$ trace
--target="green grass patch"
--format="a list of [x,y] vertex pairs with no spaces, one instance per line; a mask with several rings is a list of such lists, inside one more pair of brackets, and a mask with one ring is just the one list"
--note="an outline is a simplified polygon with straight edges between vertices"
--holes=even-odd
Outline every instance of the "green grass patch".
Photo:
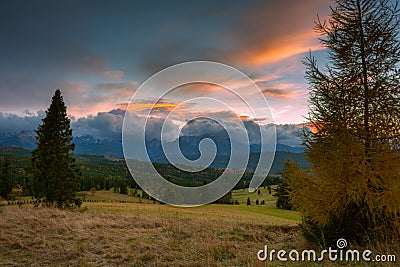
[[[271,186],[271,194],[269,194],[269,192],[268,188],[261,187],[257,190],[254,192],[250,193],[248,189],[249,188],[234,190],[232,192],[232,197],[233,201],[238,201],[240,206],[241,205],[247,205],[247,198],[251,198],[250,199],[252,205],[256,205],[256,201],[258,198],[260,205],[263,200],[266,202],[263,206],[272,208],[276,206],[276,202],[277,198],[273,196],[275,187],[277,186]],[[260,194],[257,192],[260,191]]]

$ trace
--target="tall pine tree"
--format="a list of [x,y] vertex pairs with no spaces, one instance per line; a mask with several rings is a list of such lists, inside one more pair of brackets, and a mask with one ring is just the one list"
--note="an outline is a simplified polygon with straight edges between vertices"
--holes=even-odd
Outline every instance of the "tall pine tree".
[[3,161],[0,160],[0,196],[4,198],[4,199],[8,199],[8,197],[12,190],[13,185],[11,179],[10,162],[7,156],[5,156]]
[[62,96],[60,90],[56,90],[49,108],[46,112],[46,117],[42,120],[43,124],[39,126],[36,131],[37,135],[37,147],[32,154],[32,164],[33,174],[32,189],[34,197],[49,206],[56,206],[60,208],[72,207],[80,203],[76,196],[76,192],[79,188],[79,178],[80,174],[76,165],[74,155],[72,154],[75,146],[72,142],[72,130],[70,127],[70,120],[67,116],[67,109]]
[[328,62],[324,69],[319,68],[315,59],[311,57],[305,62],[307,67],[306,77],[310,85],[310,108],[309,119],[316,130],[305,135],[304,142],[307,148],[306,153],[312,166],[310,172],[300,174],[292,179],[292,201],[302,210],[311,234],[318,234],[312,238],[327,243],[334,243],[336,239],[342,237],[360,243],[370,240],[384,240],[388,238],[398,238],[400,234],[400,76],[399,7],[394,1],[382,0],[337,0],[328,21],[317,21],[315,29],[321,34],[320,42],[328,49]]

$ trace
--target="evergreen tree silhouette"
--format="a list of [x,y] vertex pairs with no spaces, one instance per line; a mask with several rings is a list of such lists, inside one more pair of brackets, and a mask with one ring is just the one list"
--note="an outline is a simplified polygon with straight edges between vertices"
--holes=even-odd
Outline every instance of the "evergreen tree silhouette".
[[70,120],[67,116],[67,109],[62,96],[60,90],[56,90],[50,106],[46,112],[46,117],[42,120],[43,124],[39,126],[36,131],[37,137],[37,148],[33,151],[32,156],[33,181],[32,188],[34,197],[48,206],[55,206],[61,208],[72,207],[81,203],[76,197],[76,192],[79,188],[79,180],[80,174],[76,165],[74,155],[72,154],[75,147],[72,141],[72,130],[70,127]]

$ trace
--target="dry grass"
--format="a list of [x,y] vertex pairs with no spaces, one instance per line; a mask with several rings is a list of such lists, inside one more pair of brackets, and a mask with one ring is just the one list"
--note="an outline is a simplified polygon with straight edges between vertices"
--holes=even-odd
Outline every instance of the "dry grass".
[[[234,216],[213,216],[212,210],[184,210],[164,205],[134,204],[122,204],[88,203],[88,211],[72,211],[24,206],[20,210],[17,206],[3,207],[0,211],[0,265],[5,266],[219,266],[260,266],[255,253],[267,243],[279,246],[295,245],[297,238],[297,227],[292,225],[273,226],[267,223],[246,221],[242,218],[237,221]],[[211,216],[201,216],[210,212]]]
[[11,206],[0,207],[0,266],[285,266],[280,262],[262,263],[258,261],[256,253],[266,245],[274,249],[304,249],[306,245],[300,236],[296,222],[284,219],[273,221],[266,215],[250,209],[248,211],[221,205],[211,205],[198,208],[186,209],[162,205],[131,203],[85,203],[85,209],[72,211],[55,209]]

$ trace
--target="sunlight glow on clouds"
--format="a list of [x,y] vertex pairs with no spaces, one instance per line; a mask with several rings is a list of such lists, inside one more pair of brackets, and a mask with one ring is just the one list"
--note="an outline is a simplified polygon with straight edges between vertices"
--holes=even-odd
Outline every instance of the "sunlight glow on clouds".
[[294,36],[285,36],[280,39],[276,39],[267,43],[264,47],[258,47],[257,50],[251,51],[246,51],[241,55],[239,59],[244,61],[245,60],[250,63],[258,66],[267,64],[271,64],[286,58],[299,54],[303,53],[309,49],[314,50],[318,50],[322,48],[315,40],[318,36],[312,32],[308,32],[300,33]]
[[169,112],[171,111],[179,105],[180,104],[174,103],[170,103],[160,102],[155,104],[149,103],[138,103],[127,105],[127,110],[131,112],[139,113],[144,111],[147,110],[152,110],[152,112],[157,113],[165,112]]
[[274,63],[280,60],[299,54],[306,52],[310,49],[316,50],[321,48],[317,39],[318,35],[313,31],[314,21],[318,12],[322,19],[328,15],[330,0],[305,0],[301,1],[283,0],[274,0],[272,1],[266,1],[249,9],[248,12],[244,12],[239,20],[235,24],[236,30],[230,36],[232,42],[236,45],[235,49],[231,55],[235,60],[247,65],[254,65],[259,66]]
[[[56,1],[44,1],[38,3],[6,1],[0,3],[0,10],[7,10],[0,19],[0,112],[24,115],[23,111],[28,109],[34,112],[46,109],[55,89],[61,89],[70,114],[77,119],[119,108],[124,108],[140,84],[156,72],[173,64],[194,60],[211,60],[231,65],[253,78],[268,99],[276,122],[295,123],[303,122],[307,109],[307,85],[304,79],[304,67],[301,62],[309,50],[321,50],[312,26],[317,14],[323,19],[329,11],[330,0],[311,0],[295,1],[291,0],[194,2],[183,4],[179,2],[157,3],[159,8],[155,11],[152,3],[127,1],[118,5],[105,1],[75,3],[66,1],[62,6]],[[156,111],[160,113],[174,109],[181,101],[191,97],[223,97],[227,94],[223,88],[207,84],[192,84],[164,98],[165,103],[157,104]],[[180,107],[179,119],[184,121],[197,114],[212,112],[213,104],[202,106],[194,102],[189,106]],[[264,118],[254,118],[232,98],[230,103],[239,117],[262,120]],[[241,87],[235,82],[221,79],[221,83],[228,82],[231,86]],[[143,110],[149,107],[142,103],[134,108]],[[72,21],[70,10],[74,10],[74,18]],[[108,14],[106,20],[98,14]],[[245,96],[246,88],[240,88]],[[226,110],[217,109],[221,114]]]

